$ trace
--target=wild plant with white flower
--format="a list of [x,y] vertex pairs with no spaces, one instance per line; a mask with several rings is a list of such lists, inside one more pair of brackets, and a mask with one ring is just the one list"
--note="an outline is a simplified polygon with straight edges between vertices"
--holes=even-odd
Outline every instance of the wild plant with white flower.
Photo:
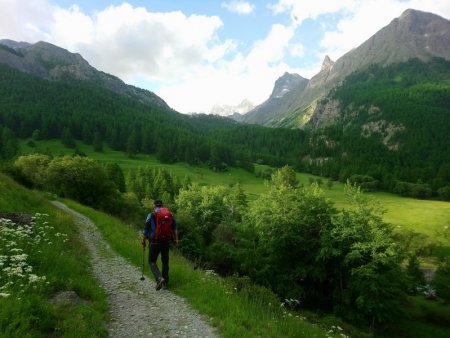
[[46,277],[33,273],[33,267],[30,263],[30,256],[36,253],[45,246],[51,246],[54,241],[67,241],[67,235],[59,233],[54,234],[54,227],[50,225],[46,219],[50,216],[46,214],[36,213],[29,225],[19,225],[8,219],[4,218],[0,218],[0,298],[4,298],[20,294],[31,288],[36,289],[45,285]]

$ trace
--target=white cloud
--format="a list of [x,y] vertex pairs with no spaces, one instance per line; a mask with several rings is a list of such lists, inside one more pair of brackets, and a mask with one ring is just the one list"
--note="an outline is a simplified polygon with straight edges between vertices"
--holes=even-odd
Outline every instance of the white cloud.
[[254,103],[259,104],[269,97],[276,79],[290,68],[283,60],[294,32],[294,28],[275,24],[265,38],[257,41],[253,45],[251,51],[246,55],[238,54],[230,61],[224,61],[199,68],[177,83],[166,85],[156,93],[166,99],[168,103],[177,110],[184,112],[209,112],[213,105],[218,104],[238,105],[242,100],[247,99]]
[[[237,42],[230,39],[219,39],[218,34],[224,28],[222,20],[218,16],[186,15],[179,11],[163,13],[151,12],[143,7],[135,7],[127,3],[116,6],[110,6],[89,16],[76,6],[65,8],[58,7],[48,0],[0,0],[0,37],[29,42],[44,40],[79,53],[95,67],[139,86],[146,83],[155,85],[151,88],[174,108],[182,112],[201,111],[206,112],[215,104],[225,104],[238,105],[245,97],[258,104],[270,95],[275,80],[286,71],[295,72],[309,78],[320,68],[320,61],[316,66],[310,62],[293,70],[283,61],[287,54],[298,57],[304,56],[306,47],[308,53],[329,54],[333,61],[368,38],[408,7],[433,12],[448,18],[450,14],[450,2],[446,0],[345,0],[338,1],[320,0],[281,0],[271,7],[274,13],[287,13],[293,19],[289,26],[274,23],[265,37],[253,43],[249,52],[244,54],[239,52]],[[333,20],[323,25],[324,35],[318,50],[313,50],[301,44],[297,38],[293,44],[297,27],[308,18],[321,22],[325,13],[339,19],[337,26],[332,27]],[[254,12],[254,6],[247,1],[226,1],[221,5],[244,14]]]
[[271,6],[274,14],[287,13],[291,15],[294,25],[299,26],[305,19],[321,20],[321,16],[327,14],[339,15],[341,17],[336,27],[330,30],[328,23],[322,21],[322,25],[325,30],[324,36],[320,44],[323,49],[320,54],[328,54],[334,61],[353,48],[358,46],[395,18],[401,15],[403,11],[409,8],[431,12],[446,17],[450,17],[450,2],[447,0],[436,0],[432,1],[426,0],[343,0],[339,1],[319,0],[312,1],[306,0],[279,0],[276,4]]
[[[154,79],[174,79],[194,67],[198,67],[208,60],[220,58],[233,48],[233,44],[229,40],[222,44],[215,41],[215,34],[223,25],[222,21],[216,16],[186,15],[181,12],[156,13],[148,12],[145,8],[139,7],[135,8],[125,3],[119,6],[111,6],[91,18],[92,26],[87,37],[72,38],[72,48],[78,51],[84,56],[96,67],[119,76],[128,80],[141,73],[149,75]],[[71,34],[65,30],[67,20],[56,20],[53,29],[56,37],[62,31],[62,36]],[[78,21],[77,25],[81,24],[84,18],[72,12],[71,16],[74,21]],[[60,44],[65,41],[57,39]]]
[[304,46],[300,43],[290,44],[289,51],[290,55],[297,57],[300,57],[304,55],[305,54],[305,50]]
[[231,12],[236,13],[242,15],[246,15],[250,14],[254,11],[255,7],[254,5],[246,1],[234,0],[235,1],[223,2],[221,3],[221,7],[225,8]]
[[324,14],[333,13],[343,10],[351,10],[357,0],[338,0],[340,1],[318,0],[313,1],[307,0],[279,0],[276,4],[268,6],[273,10],[273,14],[290,13],[294,24],[299,25],[306,19],[315,19]]
[[47,0],[37,0],[33,1],[21,0],[0,0],[0,33],[1,38],[5,38],[19,41],[36,42],[40,40],[44,40],[49,37],[46,33],[47,24],[52,21],[52,15],[56,8],[50,4]]

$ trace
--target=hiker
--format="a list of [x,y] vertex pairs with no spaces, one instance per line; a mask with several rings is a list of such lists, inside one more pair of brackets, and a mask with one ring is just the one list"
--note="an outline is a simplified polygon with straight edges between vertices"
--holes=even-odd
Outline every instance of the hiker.
[[[162,287],[166,288],[169,280],[169,250],[170,244],[173,240],[174,245],[178,247],[178,234],[176,220],[168,209],[163,207],[163,203],[160,199],[154,201],[155,210],[148,214],[143,232],[142,245],[145,250],[146,240],[150,240],[149,264],[156,281],[156,290],[160,290]],[[161,253],[162,275],[156,263],[160,253]]]

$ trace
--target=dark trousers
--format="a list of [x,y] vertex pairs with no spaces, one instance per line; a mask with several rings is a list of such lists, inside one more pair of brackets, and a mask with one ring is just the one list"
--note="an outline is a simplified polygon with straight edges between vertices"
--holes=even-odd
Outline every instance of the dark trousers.
[[162,270],[162,276],[167,283],[169,279],[169,250],[170,242],[158,242],[156,243],[151,243],[150,246],[149,260],[150,268],[157,282],[161,276],[160,270],[159,270],[157,265],[157,261],[159,254],[161,254]]

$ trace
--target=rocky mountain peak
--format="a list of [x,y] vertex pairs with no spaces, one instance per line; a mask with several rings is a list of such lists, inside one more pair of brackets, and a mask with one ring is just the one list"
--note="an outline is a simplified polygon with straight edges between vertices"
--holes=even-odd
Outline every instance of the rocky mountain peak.
[[327,54],[322,62],[321,71],[326,71],[330,70],[333,65],[334,65],[334,60],[333,62]]
[[289,92],[300,84],[308,80],[297,74],[285,72],[281,77],[277,79],[275,83],[274,88],[270,97],[271,98],[280,98],[287,94]]
[[251,110],[255,107],[253,103],[247,99],[244,99],[242,102],[237,105],[221,105],[217,104],[212,107],[210,111],[211,114],[223,116],[230,116],[236,114],[239,116],[246,113]]
[[324,96],[332,89],[339,84],[350,74],[371,64],[377,64],[387,66],[394,63],[405,62],[412,58],[417,58],[426,62],[437,56],[450,61],[450,21],[438,15],[408,8],[400,17],[394,19],[387,25],[359,46],[353,49],[334,62],[326,55],[320,71],[307,82],[306,89],[303,83],[294,88],[288,86],[289,74],[285,74],[277,80],[272,94],[268,101],[275,101],[265,103],[247,114],[245,121],[273,126],[286,125],[286,121],[293,121],[291,126],[296,127],[309,120],[303,116],[313,108],[318,99]]

